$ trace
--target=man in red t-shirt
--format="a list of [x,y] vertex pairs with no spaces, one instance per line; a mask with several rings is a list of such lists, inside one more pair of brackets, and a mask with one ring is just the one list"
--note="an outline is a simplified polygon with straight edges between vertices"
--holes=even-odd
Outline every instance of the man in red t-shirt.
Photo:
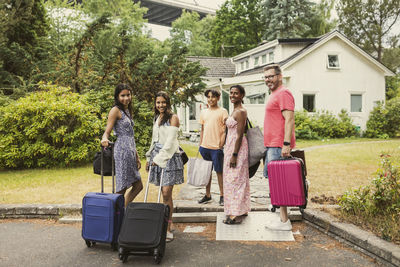
[[[264,166],[264,176],[268,178],[267,165],[269,161],[277,159],[290,156],[290,152],[293,147],[295,147],[294,118],[294,112],[295,104],[293,96],[289,90],[282,85],[282,72],[278,64],[275,64],[264,67],[264,79],[271,93],[271,94],[266,105],[264,124],[264,145],[266,148],[266,158]],[[280,221],[276,221],[268,222],[267,228],[274,230],[291,230],[292,228],[290,220],[288,218],[287,207],[283,206],[280,209]]]

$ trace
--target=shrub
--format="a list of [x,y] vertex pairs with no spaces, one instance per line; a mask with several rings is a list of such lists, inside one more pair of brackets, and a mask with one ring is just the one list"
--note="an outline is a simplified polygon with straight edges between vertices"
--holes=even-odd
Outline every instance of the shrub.
[[138,101],[133,100],[134,115],[133,116],[134,122],[135,140],[137,148],[138,154],[139,152],[140,157],[144,157],[145,153],[149,148],[151,143],[154,114],[151,106],[147,102],[143,101],[138,102]]
[[[393,164],[392,161],[391,156],[387,154],[381,154],[382,161],[381,166],[376,173],[376,177],[372,180],[372,184],[358,189],[346,192],[339,200],[339,204],[341,207],[343,212],[351,216],[357,216],[374,230],[379,232],[380,235],[385,239],[400,242],[400,227],[398,223],[400,220],[400,167]],[[397,158],[397,164],[399,161]]]
[[308,115],[307,111],[295,112],[295,121],[296,125],[295,129],[296,133],[296,138],[301,139],[310,139],[333,138],[338,138],[349,137],[357,135],[356,127],[352,123],[352,121],[348,114],[345,110],[341,110],[337,117],[328,111],[319,111],[312,115]]
[[376,137],[381,138],[396,137],[400,132],[400,97],[396,97],[387,101],[386,105],[379,103],[371,112],[367,124],[367,128],[365,134],[366,137]]
[[312,126],[312,118],[308,115],[307,111],[303,110],[304,111],[296,111],[295,114],[295,134],[297,139],[319,139],[320,137],[318,136],[317,132],[313,131]]
[[40,85],[40,91],[32,93],[9,104],[0,108],[0,148],[2,152],[0,156],[0,168],[26,168],[60,166],[68,166],[90,160],[94,151],[98,149],[99,143],[99,137],[102,130],[101,123],[96,114],[99,110],[89,103],[90,99],[84,96],[73,93],[69,89],[52,85]]

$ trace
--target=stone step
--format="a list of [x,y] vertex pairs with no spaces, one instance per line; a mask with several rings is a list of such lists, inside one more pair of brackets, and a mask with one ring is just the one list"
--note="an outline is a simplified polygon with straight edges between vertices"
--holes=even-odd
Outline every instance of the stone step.
[[[187,212],[183,213],[173,213],[173,219],[172,217],[173,222],[178,223],[211,223],[216,222],[218,214],[222,212]],[[57,221],[60,223],[66,224],[77,223],[82,223],[82,216],[64,216]],[[299,210],[290,210],[289,217],[291,221],[302,221],[302,215]]]

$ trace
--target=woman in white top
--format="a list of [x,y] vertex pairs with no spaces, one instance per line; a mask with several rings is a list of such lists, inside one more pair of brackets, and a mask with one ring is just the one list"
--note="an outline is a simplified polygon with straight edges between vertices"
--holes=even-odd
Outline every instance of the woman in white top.
[[164,171],[163,180],[161,185],[162,187],[163,202],[170,207],[170,212],[168,224],[167,238],[167,242],[173,241],[173,236],[171,229],[173,206],[172,192],[174,184],[182,184],[184,181],[184,176],[183,172],[184,168],[181,156],[180,157],[178,138],[179,120],[177,115],[172,113],[170,99],[167,93],[161,91],[156,94],[154,107],[155,115],[151,145],[146,154],[147,163],[146,164],[146,169],[148,172],[151,165],[150,182],[156,185],[160,185],[160,179],[163,168]]

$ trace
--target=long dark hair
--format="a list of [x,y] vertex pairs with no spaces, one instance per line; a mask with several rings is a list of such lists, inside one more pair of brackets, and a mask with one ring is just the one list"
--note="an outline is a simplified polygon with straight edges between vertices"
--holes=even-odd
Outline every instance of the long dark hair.
[[[122,83],[117,85],[114,91],[114,106],[116,106],[121,110],[127,115],[124,106],[119,100],[119,94],[122,92],[120,91],[126,90],[130,91],[130,92],[133,98],[133,93],[131,88],[129,85],[125,84]],[[132,102],[132,100],[128,105],[128,110],[130,118],[132,118],[133,111]]]
[[156,107],[156,101],[157,97],[163,97],[166,101],[166,108],[165,113],[159,125],[163,125],[165,123],[170,120],[173,114],[171,107],[170,97],[169,97],[167,93],[163,91],[159,91],[155,96],[154,101],[154,107],[155,117],[154,121],[156,121],[156,120],[160,114]]

